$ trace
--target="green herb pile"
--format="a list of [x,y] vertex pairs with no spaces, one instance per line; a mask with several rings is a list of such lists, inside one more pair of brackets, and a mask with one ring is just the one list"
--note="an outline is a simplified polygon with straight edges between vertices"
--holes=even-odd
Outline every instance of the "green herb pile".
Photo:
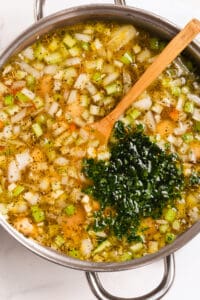
[[[126,237],[129,241],[141,239],[137,232],[141,217],[150,216],[157,219],[162,213],[163,208],[168,204],[173,204],[174,200],[181,197],[181,193],[184,185],[184,178],[181,169],[181,165],[177,157],[172,154],[168,154],[157,146],[156,144],[150,141],[149,137],[144,134],[142,126],[137,127],[135,131],[124,127],[123,123],[119,121],[116,124],[114,132],[115,141],[111,145],[111,157],[109,161],[97,161],[93,159],[88,159],[84,160],[83,172],[88,178],[92,180],[92,184],[85,188],[84,192],[91,195],[99,201],[101,208],[94,216],[94,229],[98,231],[103,229],[107,230],[119,238]],[[105,208],[112,208],[109,213],[105,213]]]

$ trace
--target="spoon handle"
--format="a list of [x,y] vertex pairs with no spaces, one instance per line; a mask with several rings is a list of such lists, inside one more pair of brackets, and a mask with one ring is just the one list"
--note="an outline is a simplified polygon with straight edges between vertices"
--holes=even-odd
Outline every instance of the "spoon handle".
[[113,125],[124,112],[137,98],[162,72],[185,48],[194,38],[200,31],[200,21],[196,19],[192,19],[168,44],[155,60],[147,69],[140,78],[124,97],[110,114],[108,114],[106,118],[109,123]]

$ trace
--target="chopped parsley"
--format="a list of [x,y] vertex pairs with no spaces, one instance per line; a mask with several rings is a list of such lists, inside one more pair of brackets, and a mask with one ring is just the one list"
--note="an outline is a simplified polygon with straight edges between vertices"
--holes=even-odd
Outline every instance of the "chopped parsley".
[[143,132],[143,127],[139,126],[135,131],[124,126],[120,121],[115,124],[114,137],[115,139],[110,146],[111,156],[109,161],[99,161],[92,159],[84,159],[83,172],[93,182],[85,188],[84,192],[92,196],[99,201],[101,209],[94,214],[94,230],[100,230],[104,229],[107,230],[119,238],[126,237],[129,241],[136,240],[140,240],[140,236],[137,233],[141,218],[150,216],[157,219],[162,213],[163,208],[168,204],[172,204],[175,199],[180,198],[184,185],[184,178],[182,173],[180,161],[176,155],[167,153],[161,149],[146,136]]

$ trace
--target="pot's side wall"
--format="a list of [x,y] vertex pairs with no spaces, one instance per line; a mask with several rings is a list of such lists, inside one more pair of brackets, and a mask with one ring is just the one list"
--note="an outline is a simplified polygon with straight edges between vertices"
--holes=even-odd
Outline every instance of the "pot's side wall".
[[[16,39],[7,48],[0,57],[0,68],[8,61],[11,56],[16,54],[31,44],[42,35],[54,29],[64,26],[70,25],[88,20],[102,20],[106,21],[113,20],[124,23],[130,23],[148,30],[165,39],[170,39],[179,31],[177,27],[166,20],[160,18],[160,17],[142,10],[125,7],[120,7],[112,5],[89,5],[87,6],[77,7],[60,12],[43,19],[29,28]],[[177,250],[184,245],[200,232],[200,222],[198,222],[180,236],[171,244],[163,248],[157,253],[143,257],[139,259],[121,263],[97,263],[77,260],[49,249],[38,244],[32,240],[28,239],[18,232],[0,215],[0,223],[14,238],[31,251],[48,260],[64,266],[76,269],[88,271],[119,271],[134,268],[145,265],[162,258]],[[193,57],[200,66],[200,49],[196,43],[192,43],[190,47],[187,48],[187,53]]]

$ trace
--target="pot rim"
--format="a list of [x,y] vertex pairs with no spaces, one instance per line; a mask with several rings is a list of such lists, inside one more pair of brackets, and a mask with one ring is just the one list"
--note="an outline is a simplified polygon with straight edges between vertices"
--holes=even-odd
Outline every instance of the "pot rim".
[[[91,5],[79,6],[60,11],[42,19],[31,26],[16,38],[4,51],[0,57],[0,68],[5,64],[12,55],[17,53],[34,42],[37,38],[45,33],[62,26],[80,22],[85,20],[89,20],[97,18],[102,19],[120,20],[139,25],[139,26],[143,24],[143,27],[149,27],[149,29],[155,31],[159,34],[165,35],[165,38],[170,38],[180,30],[174,24],[165,19],[157,15],[141,9],[131,7],[127,7],[110,4]],[[140,267],[149,264],[170,254],[176,251],[197,235],[200,231],[200,221],[197,222],[178,237],[173,243],[166,246],[154,254],[149,254],[143,257],[124,262],[108,262],[104,263],[79,260],[60,253],[50,248],[40,245],[36,241],[27,238],[20,233],[6,221],[4,217],[0,215],[0,225],[12,236],[20,243],[37,255],[57,264],[79,270],[96,272],[119,271]],[[198,59],[200,62],[200,47],[196,42],[192,42],[190,46],[187,48],[194,58]]]

